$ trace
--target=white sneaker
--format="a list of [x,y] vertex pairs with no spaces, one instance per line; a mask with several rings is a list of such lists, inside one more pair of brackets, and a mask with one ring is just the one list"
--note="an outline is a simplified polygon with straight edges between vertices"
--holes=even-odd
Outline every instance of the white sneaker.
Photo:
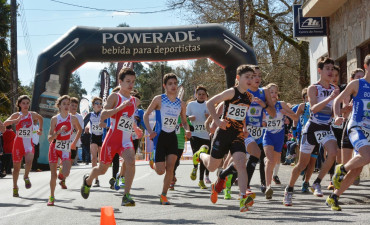
[[311,188],[311,190],[315,196],[319,197],[323,197],[323,193],[321,189],[321,185],[317,183],[314,183]]
[[289,192],[285,191],[284,196],[283,204],[286,206],[292,206],[292,204],[293,192]]

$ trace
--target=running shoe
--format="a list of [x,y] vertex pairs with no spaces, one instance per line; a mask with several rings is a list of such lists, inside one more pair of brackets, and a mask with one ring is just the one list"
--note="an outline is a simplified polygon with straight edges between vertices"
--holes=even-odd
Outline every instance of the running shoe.
[[327,188],[329,190],[334,190],[334,186],[332,182],[331,181]]
[[98,179],[96,179],[95,182],[94,187],[100,187],[100,183]]
[[200,180],[198,184],[198,185],[200,188],[201,189],[205,189],[209,188],[205,185],[203,180]]
[[125,186],[125,177],[123,176],[121,176],[119,180],[119,184],[120,188],[124,188]]
[[231,185],[232,177],[234,175],[231,174],[227,176],[225,184],[225,188],[231,188],[232,184]]
[[114,190],[115,188],[114,184],[115,184],[116,179],[112,177],[109,181],[110,187],[110,189]]
[[339,197],[337,195],[333,194],[332,194],[326,199],[326,205],[329,207],[331,207],[331,210],[336,211],[341,211],[341,207],[339,206],[338,201]]
[[59,183],[62,189],[67,189],[67,187],[65,183],[65,180],[61,180]]
[[190,175],[191,180],[196,180],[197,174],[197,169],[199,168],[195,167],[192,169],[192,171]]
[[335,172],[332,179],[334,187],[336,188],[334,189],[340,189],[341,183],[344,178],[344,177],[346,174],[345,170],[344,172],[344,168],[343,164],[338,164],[335,169]]
[[117,173],[116,176],[115,183],[114,184],[114,188],[115,190],[119,190],[120,188],[119,182],[120,178],[119,175],[121,174]]
[[200,155],[203,151],[203,153],[207,153],[208,151],[208,146],[206,145],[202,145],[199,150],[195,153],[194,152],[193,159],[193,165],[196,166],[198,165],[200,159]]
[[292,155],[288,154],[290,155],[286,156],[286,159],[291,160],[295,158],[297,156],[294,154]]
[[264,195],[266,191],[266,186],[265,185],[261,185],[260,188],[261,191]]
[[58,178],[59,180],[63,180],[64,178],[62,174],[62,167],[59,167]]
[[253,198],[250,196],[245,196],[245,197],[240,199],[240,212],[245,212],[249,210],[249,207],[253,206],[254,202]]
[[266,190],[265,195],[266,199],[272,199],[273,191],[274,190],[270,187],[269,186]]
[[231,191],[231,188],[226,187],[223,191],[224,193],[224,199],[226,200],[230,200],[231,198],[231,193],[230,195]]
[[218,192],[216,193],[220,193],[226,186],[225,183],[226,183],[224,179],[218,178],[216,181],[215,186],[215,190]]
[[323,197],[323,193],[321,189],[321,185],[318,183],[314,183],[311,188],[311,191],[314,193],[312,194],[318,197]]
[[29,177],[25,178],[24,179],[26,189],[30,189],[32,185],[30,181]]
[[211,194],[210,199],[213,204],[217,204],[216,203],[218,199],[218,193],[215,189],[215,184],[212,184],[211,187]]
[[18,192],[19,188],[13,188],[13,197],[19,197],[19,193]]
[[129,193],[125,194],[123,196],[121,205],[124,206],[135,206],[135,201],[134,201]]
[[80,190],[81,194],[81,196],[85,199],[87,199],[89,196],[90,191],[90,187],[87,186],[86,181],[86,179],[90,176],[87,174],[85,174],[83,178],[83,183]]
[[48,200],[47,206],[54,206],[55,198],[52,196],[50,196]]
[[353,185],[358,186],[360,183],[360,176],[357,176],[354,182],[353,181]]
[[284,197],[283,204],[286,206],[292,206],[292,204],[293,192],[289,192],[285,191],[284,193]]
[[[150,168],[154,170],[154,158],[151,157],[149,161]],[[153,155],[153,154],[152,154]],[[154,157],[154,156],[153,157]]]
[[309,192],[309,182],[303,182],[301,190],[302,190],[302,193],[306,193]]
[[273,181],[274,181],[276,185],[280,185],[281,183],[281,182],[278,176],[276,175],[277,176],[273,176]]
[[247,189],[246,194],[247,196],[251,196],[253,200],[254,198],[255,200],[256,194],[257,193],[254,193],[251,189]]
[[165,205],[170,205],[170,204],[166,196],[162,194],[161,193],[160,200],[160,204]]
[[169,190],[173,191],[174,189],[175,191],[174,187],[175,183],[173,181],[170,183]]
[[207,177],[206,175],[205,179],[205,183],[210,184],[212,183],[208,175]]

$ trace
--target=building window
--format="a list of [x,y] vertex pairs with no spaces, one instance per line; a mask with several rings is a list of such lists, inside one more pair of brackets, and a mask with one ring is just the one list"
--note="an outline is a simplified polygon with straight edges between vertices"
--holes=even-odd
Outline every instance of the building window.
[[360,59],[358,65],[358,67],[364,69],[364,62],[366,55],[370,54],[370,41],[369,41],[363,45],[359,47],[360,53]]

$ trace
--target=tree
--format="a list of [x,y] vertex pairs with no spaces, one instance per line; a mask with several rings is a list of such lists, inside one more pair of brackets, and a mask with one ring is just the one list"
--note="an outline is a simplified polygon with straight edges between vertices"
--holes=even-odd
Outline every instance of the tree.
[[79,76],[78,72],[75,72],[71,74],[70,78],[70,82],[68,95],[71,97],[75,97],[79,99],[80,100],[82,99],[83,95],[87,95],[87,91],[83,88],[82,87],[82,83]]
[[[297,4],[300,0],[233,0],[169,0],[169,3],[182,9],[187,9],[186,12],[191,14],[190,20],[194,23],[220,23],[239,36],[250,46],[254,48],[260,66],[262,70],[266,75],[264,79],[265,83],[273,81],[279,85],[281,90],[295,91],[285,100],[298,101],[300,94],[300,90],[309,84],[308,67],[309,63],[308,52],[308,43],[293,38],[292,9],[293,4]],[[240,21],[240,7],[243,7],[244,20]],[[240,29],[240,24],[246,24],[246,29]],[[288,86],[286,80],[290,82]],[[246,32],[242,34],[239,32]]]

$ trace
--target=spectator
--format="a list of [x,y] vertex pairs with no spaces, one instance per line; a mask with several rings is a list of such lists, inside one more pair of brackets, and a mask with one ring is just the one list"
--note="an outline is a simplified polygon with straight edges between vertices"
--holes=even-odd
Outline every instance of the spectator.
[[90,152],[90,142],[91,134],[89,132],[85,132],[81,137],[82,147],[82,156],[83,160],[88,166],[91,161]]
[[13,143],[16,136],[15,132],[12,130],[12,126],[10,125],[6,127],[6,131],[4,132],[2,136],[4,153],[2,157],[3,166],[1,169],[2,172],[3,170],[3,168],[6,173],[7,174],[11,174],[12,162],[12,153]]
[[32,171],[36,171],[38,170],[38,166],[39,148],[39,134],[38,136],[37,132],[39,129],[39,125],[37,120],[34,120],[33,123],[33,128],[32,141],[34,145],[35,152],[32,164]]

